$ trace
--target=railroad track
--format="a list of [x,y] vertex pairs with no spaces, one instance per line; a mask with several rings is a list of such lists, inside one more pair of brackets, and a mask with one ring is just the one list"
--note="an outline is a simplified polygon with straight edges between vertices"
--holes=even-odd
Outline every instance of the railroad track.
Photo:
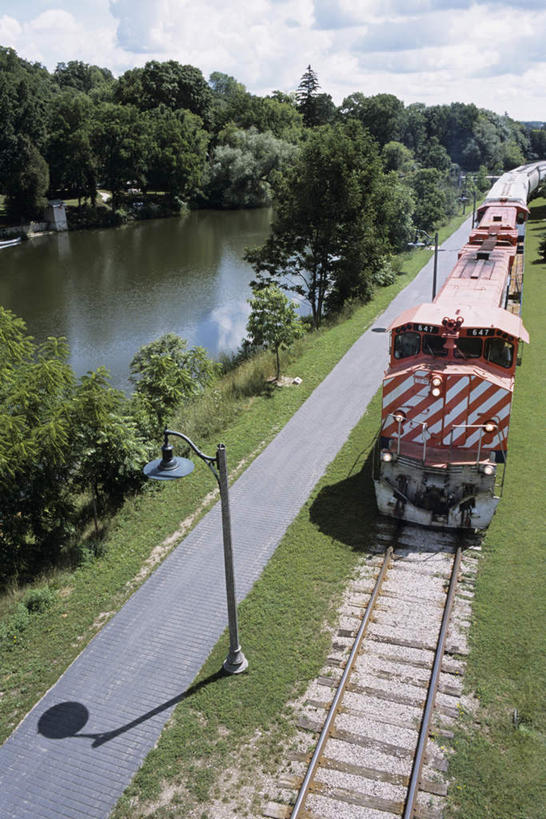
[[[476,565],[475,550],[479,541],[466,535],[464,545],[453,534],[427,531],[415,527],[381,522],[377,539],[377,550],[346,594],[340,623],[325,672],[308,689],[299,719],[301,751],[291,753],[290,768],[280,779],[275,801],[268,803],[263,815],[276,819],[345,819],[385,819],[396,816],[436,819],[441,817],[447,791],[448,751],[441,742],[451,736],[451,725],[458,715],[463,665],[459,655],[466,654],[465,632]],[[463,574],[464,588],[458,584]]]

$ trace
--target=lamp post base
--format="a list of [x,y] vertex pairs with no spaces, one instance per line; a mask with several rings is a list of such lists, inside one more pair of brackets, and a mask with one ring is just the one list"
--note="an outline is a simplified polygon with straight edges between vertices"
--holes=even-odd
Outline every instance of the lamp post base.
[[248,662],[243,652],[239,649],[238,651],[229,653],[223,664],[224,671],[229,674],[239,674],[246,670],[248,666]]

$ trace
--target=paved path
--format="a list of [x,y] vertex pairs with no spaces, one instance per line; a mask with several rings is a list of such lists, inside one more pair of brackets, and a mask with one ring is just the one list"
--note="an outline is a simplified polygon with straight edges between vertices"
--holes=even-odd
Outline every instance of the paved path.
[[[227,624],[220,513],[217,504],[91,642],[0,748],[0,817],[107,817],[157,739],[164,724],[194,679]],[[361,337],[272,442],[233,485],[230,496],[238,600],[246,596],[314,486],[345,441],[378,388],[385,368],[387,336],[368,331]],[[433,259],[375,323],[383,326],[405,308],[430,298]],[[439,282],[451,270],[469,229],[468,222],[443,245],[439,257]]]

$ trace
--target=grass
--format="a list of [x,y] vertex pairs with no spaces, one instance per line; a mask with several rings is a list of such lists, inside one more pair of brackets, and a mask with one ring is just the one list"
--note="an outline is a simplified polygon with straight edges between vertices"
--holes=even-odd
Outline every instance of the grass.
[[[83,561],[75,571],[55,571],[34,584],[35,589],[47,588],[48,607],[23,614],[21,607],[29,589],[11,589],[0,598],[0,617],[11,638],[0,640],[0,741],[4,739],[79,653],[107,619],[121,607],[143,578],[141,570],[156,548],[179,527],[180,521],[200,510],[195,519],[207,509],[205,499],[211,490],[211,478],[206,469],[196,469],[191,481],[160,487],[151,483],[140,496],[129,500],[110,523],[98,557],[82,548]],[[326,328],[303,339],[285,367],[304,380],[297,389],[263,391],[261,395],[246,395],[243,384],[234,382],[242,375],[232,374],[222,389],[231,394],[228,401],[219,390],[206,396],[207,408],[192,407],[193,420],[188,413],[174,422],[191,435],[194,427],[201,432],[194,435],[202,450],[211,452],[220,437],[227,443],[232,478],[238,464],[248,462],[267,444],[375,317],[412,278],[429,257],[428,251],[418,251],[403,257],[404,272],[394,285],[379,290],[373,302],[355,309],[351,317],[335,326]],[[442,231],[446,237],[463,220],[459,217]],[[376,410],[371,416],[376,427],[379,415]],[[162,558],[168,551],[166,547],[160,549]],[[317,571],[312,564],[308,571]]]
[[[252,801],[252,787],[243,772],[281,765],[284,747],[296,730],[290,701],[304,692],[309,680],[317,676],[331,641],[327,627],[345,584],[373,541],[373,521],[376,515],[369,455],[374,441],[380,409],[379,395],[373,402],[287,532],[258,582],[239,608],[239,625],[250,670],[239,678],[227,678],[217,674],[226,653],[226,638],[219,641],[184,701],[176,709],[155,750],[150,753],[113,815],[116,819],[147,814],[152,809],[155,816],[177,816],[176,798],[184,799],[184,815],[210,816],[199,807],[222,792],[223,800],[233,800],[235,816],[259,815],[258,805]],[[223,793],[222,771],[235,766],[241,778]],[[154,810],[154,800],[166,801],[161,795],[167,781],[170,803]],[[245,796],[237,796],[245,784],[250,790]]]
[[465,682],[466,689],[477,697],[477,710],[467,716],[454,742],[455,753],[449,768],[454,780],[450,793],[450,815],[473,819],[500,817],[511,819],[535,819],[546,816],[543,786],[546,767],[545,734],[545,625],[543,596],[545,531],[544,522],[544,496],[546,451],[539,407],[544,403],[544,349],[546,338],[542,313],[546,295],[546,265],[538,261],[538,243],[546,233],[546,199],[532,202],[532,216],[527,228],[523,318],[531,337],[531,344],[523,352],[523,366],[518,370],[510,433],[508,468],[503,499],[485,537],[473,611],[470,654]]

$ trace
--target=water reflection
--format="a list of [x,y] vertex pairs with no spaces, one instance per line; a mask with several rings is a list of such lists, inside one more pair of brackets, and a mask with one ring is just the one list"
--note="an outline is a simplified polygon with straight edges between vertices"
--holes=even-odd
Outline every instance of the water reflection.
[[73,232],[39,238],[1,252],[0,302],[25,320],[30,334],[40,341],[50,335],[65,335],[71,346],[71,364],[78,375],[102,364],[110,369],[114,385],[126,388],[130,359],[142,345],[167,332],[174,332],[187,339],[190,345],[201,344],[214,356],[237,348],[244,334],[249,309],[247,303],[253,271],[242,259],[244,247],[261,244],[268,235],[271,215],[269,209],[231,212],[197,211],[179,219],[154,220],[118,229]]

